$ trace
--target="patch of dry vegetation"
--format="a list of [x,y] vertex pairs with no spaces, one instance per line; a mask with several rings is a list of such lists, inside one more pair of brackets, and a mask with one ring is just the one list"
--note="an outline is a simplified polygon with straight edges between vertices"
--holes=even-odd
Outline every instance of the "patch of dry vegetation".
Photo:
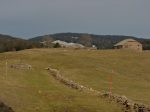
[[[82,77],[84,78],[84,74],[81,73],[81,77],[75,77],[79,75],[78,72],[74,73],[74,70],[80,69],[80,63],[76,60],[79,59],[79,54],[84,52],[89,52],[85,50],[78,51],[74,50],[54,49],[33,49],[31,50],[26,50],[18,52],[12,52],[4,53],[0,54],[0,91],[1,89],[0,95],[0,99],[7,104],[12,107],[15,112],[94,112],[121,112],[121,109],[115,104],[104,99],[84,93],[66,87],[57,81],[44,70],[45,67],[51,65],[62,70],[66,71],[65,75],[80,82]],[[33,66],[31,69],[15,69],[10,67],[10,65],[15,64],[20,62],[20,59],[22,63],[27,63]],[[6,63],[5,56],[7,57],[8,62],[7,75],[6,72]],[[76,59],[75,57],[78,53],[78,57]],[[77,67],[73,69],[73,65]],[[80,58],[84,55],[82,53]],[[87,81],[84,82],[88,85]],[[93,86],[90,83],[89,86]],[[86,54],[85,56],[84,58],[86,58]],[[87,59],[89,58],[87,55]],[[97,51],[90,51],[95,52]]]
[[[62,49],[34,49],[30,50],[26,50],[18,52],[12,52],[4,53],[0,54],[0,99],[8,104],[13,107],[16,112],[33,112],[37,111],[42,112],[63,112],[67,111],[76,112],[112,112],[119,112],[121,111],[119,107],[113,103],[110,103],[106,100],[99,98],[80,92],[71,89],[66,87],[58,82],[43,69],[50,65],[54,68],[58,69],[64,76],[72,80],[88,87],[92,87],[93,89],[101,91],[101,90],[108,91],[109,89],[109,79],[111,75],[112,77],[113,85],[112,92],[115,93],[126,96],[132,100],[150,105],[150,75],[150,71],[149,67],[150,63],[150,51],[138,52],[129,51],[111,50],[84,50]],[[8,73],[6,77],[5,70],[5,55],[8,59],[8,65],[19,63],[21,59],[23,63],[27,63],[33,66],[31,70],[24,70],[8,68]]]

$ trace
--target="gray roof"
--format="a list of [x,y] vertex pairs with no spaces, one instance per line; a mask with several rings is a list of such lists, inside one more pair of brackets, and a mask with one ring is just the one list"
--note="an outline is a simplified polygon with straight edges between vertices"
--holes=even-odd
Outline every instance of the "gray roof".
[[139,42],[133,39],[127,39],[123,40],[114,45],[115,46],[123,45],[127,42],[131,41],[134,42],[138,42],[139,44]]

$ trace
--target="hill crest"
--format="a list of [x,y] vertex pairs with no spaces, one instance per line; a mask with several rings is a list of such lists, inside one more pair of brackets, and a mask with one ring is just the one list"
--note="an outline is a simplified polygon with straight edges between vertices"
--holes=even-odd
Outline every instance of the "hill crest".
[[132,36],[116,35],[99,35],[83,33],[55,33],[57,34],[52,34],[40,36],[29,39],[31,41],[37,42],[46,41],[52,41],[59,40],[67,42],[77,43],[82,44],[85,46],[89,47],[93,45],[94,45],[99,49],[112,49],[114,44],[116,44],[116,43],[125,39],[130,39],[128,38],[134,39],[142,43],[143,45],[143,49],[147,50],[150,49],[150,39],[137,38],[137,37]]

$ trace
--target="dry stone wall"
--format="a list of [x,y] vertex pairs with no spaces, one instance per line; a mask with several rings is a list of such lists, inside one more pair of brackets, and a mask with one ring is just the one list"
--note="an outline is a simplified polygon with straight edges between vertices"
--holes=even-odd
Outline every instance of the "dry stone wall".
[[103,97],[111,99],[110,100],[115,102],[121,105],[122,106],[124,111],[127,112],[150,112],[150,106],[147,105],[134,102],[126,97],[127,96],[122,96],[117,94],[113,94],[109,92],[103,91],[98,91],[91,88],[89,88],[85,86],[79,84],[73,81],[66,78],[62,75],[60,73],[57,69],[54,69],[49,67],[45,69],[48,70],[49,70],[50,74],[62,83],[74,89],[85,92],[90,93],[94,94],[92,95],[98,95],[96,96]]
[[33,67],[31,65],[27,64],[19,63],[21,64],[13,64],[10,66],[11,68],[20,69],[31,69]]

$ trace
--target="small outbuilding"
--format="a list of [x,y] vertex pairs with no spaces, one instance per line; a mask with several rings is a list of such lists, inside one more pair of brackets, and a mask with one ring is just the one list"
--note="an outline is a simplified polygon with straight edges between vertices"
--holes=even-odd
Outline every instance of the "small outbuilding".
[[114,45],[114,48],[117,49],[129,49],[133,50],[142,51],[142,44],[139,42],[133,39],[126,39],[124,40],[123,40]]

